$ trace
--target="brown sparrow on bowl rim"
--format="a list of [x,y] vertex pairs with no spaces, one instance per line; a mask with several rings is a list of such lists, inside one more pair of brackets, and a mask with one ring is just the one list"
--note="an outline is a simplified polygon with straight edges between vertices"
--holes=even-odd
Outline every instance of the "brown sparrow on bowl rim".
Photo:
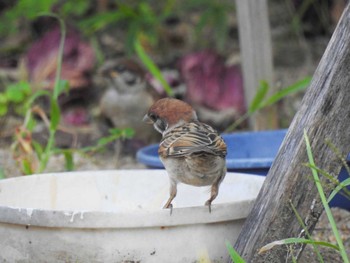
[[225,157],[227,152],[227,148],[225,142],[211,126],[198,121],[196,113],[190,105],[180,100],[169,98],[165,98],[157,101],[152,105],[143,120],[148,123],[153,124],[154,128],[163,135],[160,143],[158,151],[160,158],[168,173],[170,180],[170,197],[163,208],[172,208],[171,202],[175,198],[177,191],[177,185],[179,182],[195,186],[207,186],[211,185],[211,193],[210,197],[205,203],[209,208],[209,212],[211,212],[211,203],[217,196],[219,191],[219,187],[226,174],[226,162]]

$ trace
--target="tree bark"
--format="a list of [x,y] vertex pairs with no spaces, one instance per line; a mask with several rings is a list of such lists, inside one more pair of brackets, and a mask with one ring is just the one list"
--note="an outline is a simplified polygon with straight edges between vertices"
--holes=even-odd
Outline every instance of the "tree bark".
[[[291,207],[291,203],[297,210],[311,233],[323,209],[311,172],[304,164],[308,162],[303,134],[304,129],[309,136],[315,160],[316,165],[336,176],[340,173],[341,163],[334,153],[325,143],[327,139],[335,145],[344,157],[349,153],[350,149],[350,8],[348,4],[314,75],[311,83],[305,95],[300,108],[293,120],[262,188],[258,196],[257,201],[247,219],[234,247],[247,262],[290,262],[288,251],[285,246],[280,246],[262,254],[257,253],[260,248],[270,242],[286,238],[303,236],[303,231]],[[326,178],[321,177],[322,185],[326,184]],[[303,251],[301,246],[299,252]]]

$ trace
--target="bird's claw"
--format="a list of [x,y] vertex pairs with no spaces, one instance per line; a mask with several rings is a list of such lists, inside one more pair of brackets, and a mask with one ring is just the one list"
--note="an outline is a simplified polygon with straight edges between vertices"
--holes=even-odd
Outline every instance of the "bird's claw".
[[164,209],[170,209],[170,215],[172,215],[173,207],[174,206],[170,203],[171,204],[167,204],[167,205],[162,208]]
[[208,205],[209,213],[211,213],[211,201],[208,200],[205,204],[207,207]]

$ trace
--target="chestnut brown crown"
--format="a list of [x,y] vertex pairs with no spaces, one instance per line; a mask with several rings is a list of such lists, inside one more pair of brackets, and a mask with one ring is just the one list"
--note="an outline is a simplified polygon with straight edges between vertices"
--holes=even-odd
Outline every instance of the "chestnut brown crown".
[[144,118],[144,122],[145,121],[154,125],[155,129],[161,133],[167,130],[183,123],[186,123],[197,120],[197,116],[195,110],[188,104],[180,100],[172,98],[164,98],[157,101],[153,104]]

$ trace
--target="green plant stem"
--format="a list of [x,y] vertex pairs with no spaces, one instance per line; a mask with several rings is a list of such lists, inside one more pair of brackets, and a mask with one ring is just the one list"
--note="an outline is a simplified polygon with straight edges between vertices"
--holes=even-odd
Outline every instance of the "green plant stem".
[[226,245],[227,249],[229,252],[229,254],[231,258],[234,263],[245,263],[245,261],[232,246],[230,243],[231,242],[226,241]]
[[[342,194],[343,194],[343,196],[349,200],[350,200],[350,192],[347,188],[348,185],[350,185],[350,178],[347,179],[341,182],[339,182],[339,180],[327,172],[323,170],[318,167],[308,164],[304,164],[308,167],[314,169],[320,174],[323,176],[325,176],[332,184],[336,185],[336,186],[328,198],[328,203],[330,202],[337,193]],[[343,191],[343,193],[341,192],[339,191]]]
[[252,113],[247,111],[246,113],[245,113],[236,120],[235,122],[230,125],[225,129],[225,133],[234,131],[237,127],[249,118],[252,114]]
[[[49,159],[53,152],[53,148],[55,143],[55,136],[57,129],[60,117],[60,111],[57,103],[54,108],[52,104],[57,102],[58,97],[61,91],[60,83],[61,77],[61,72],[63,56],[64,46],[66,34],[66,30],[64,22],[60,17],[55,14],[51,13],[41,13],[40,15],[48,16],[56,18],[59,21],[61,34],[59,47],[58,52],[57,66],[55,78],[55,83],[53,95],[50,94],[51,100],[51,111],[50,109],[51,121],[49,131],[49,138],[46,146],[42,154],[42,158],[40,160],[39,173],[43,172],[45,169],[49,160]],[[53,119],[55,119],[55,123],[53,123]]]
[[0,165],[0,179],[5,179],[6,178],[5,173],[2,167]]
[[[311,169],[313,177],[323,205],[329,221],[336,240],[339,248],[340,252],[342,258],[345,263],[349,263],[349,260],[343,243],[338,230],[330,208],[328,204],[327,199],[324,192],[316,169]],[[315,166],[315,164],[313,156],[309,139],[305,130],[304,131],[304,138],[306,145],[307,153],[310,165]]]
[[55,135],[56,131],[50,129],[49,136],[49,138],[46,146],[42,155],[42,157],[40,161],[39,172],[40,173],[42,173],[45,169],[49,160],[49,159],[51,155],[55,140]]
[[227,128],[226,127],[225,132],[230,132],[237,128],[238,126],[258,111],[264,108],[272,105],[289,95],[304,89],[310,84],[311,78],[307,77],[283,89],[274,93],[274,94],[267,98],[266,97],[270,88],[269,84],[265,81],[260,81],[260,85],[251,103],[248,108],[247,112],[244,114],[236,121]]
[[[306,235],[309,240],[314,241],[311,236],[309,232],[300,215],[297,210],[293,204],[291,200],[290,199],[290,204],[293,211],[299,223],[302,227],[305,232]],[[322,255],[321,255],[319,250],[315,243],[311,243],[313,247],[315,252],[316,252],[318,258],[321,263],[325,263],[324,262]]]
[[347,163],[347,159],[346,161],[347,156],[343,157],[341,153],[333,143],[328,140],[326,140],[326,143],[332,150],[341,161],[346,170],[349,175],[350,175],[350,168]]
[[169,97],[173,96],[173,91],[172,89],[164,78],[159,69],[152,60],[147,54],[143,47],[138,39],[136,39],[134,43],[134,47],[136,52],[138,56],[149,71],[153,76],[154,77],[160,81],[164,90]]
[[288,238],[280,240],[279,240],[269,243],[261,248],[260,249],[258,252],[258,254],[264,253],[276,246],[292,244],[298,243],[307,244],[311,244],[318,245],[331,248],[336,250],[339,251],[339,247],[335,245],[328,242],[320,241],[313,241],[308,239],[302,238]]

